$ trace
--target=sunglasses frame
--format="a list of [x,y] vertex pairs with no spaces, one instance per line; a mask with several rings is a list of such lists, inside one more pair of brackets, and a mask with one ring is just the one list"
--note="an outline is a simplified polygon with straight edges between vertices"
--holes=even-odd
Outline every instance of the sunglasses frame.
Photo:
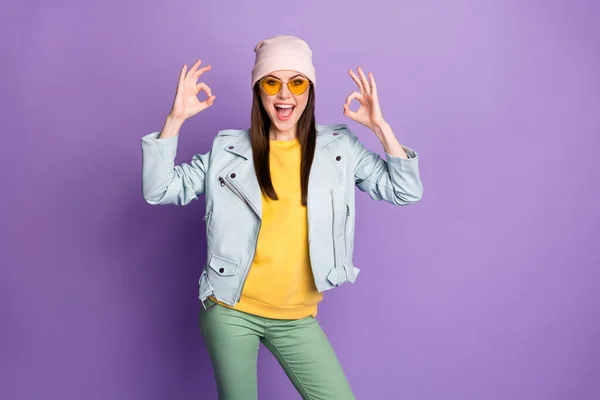
[[[299,78],[297,77],[287,81],[283,81],[278,78],[271,76],[261,78],[258,82],[259,82],[259,86],[264,93],[265,91],[265,94],[270,96],[274,96],[280,93],[283,87],[283,83],[287,85],[288,89],[292,95],[299,96],[305,93],[309,88],[312,84],[312,83],[309,79],[304,77],[300,77],[300,79],[308,81],[309,84],[303,92],[299,94],[294,94],[289,85],[290,82],[295,80]],[[263,87],[263,81],[267,79],[273,79],[278,81],[282,84],[279,89],[276,93],[272,94],[267,93],[265,89]]]

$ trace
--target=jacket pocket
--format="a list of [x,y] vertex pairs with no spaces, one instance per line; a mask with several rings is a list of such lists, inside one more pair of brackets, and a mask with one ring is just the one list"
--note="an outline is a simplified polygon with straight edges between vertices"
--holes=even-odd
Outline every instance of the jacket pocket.
[[228,259],[211,253],[211,256],[209,261],[209,265],[211,269],[221,276],[230,276],[235,274],[238,268],[238,264],[234,261]]

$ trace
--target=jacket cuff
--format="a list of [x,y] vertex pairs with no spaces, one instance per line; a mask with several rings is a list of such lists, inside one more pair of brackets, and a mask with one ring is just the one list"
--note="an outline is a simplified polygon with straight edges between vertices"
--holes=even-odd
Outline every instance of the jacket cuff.
[[179,135],[169,138],[164,138],[160,139],[158,138],[161,132],[153,132],[142,137],[142,143],[146,145],[154,145],[173,146],[177,145]]
[[147,153],[158,152],[163,157],[163,161],[166,162],[174,160],[176,155],[178,139],[179,135],[169,138],[165,138],[159,139],[158,137],[161,132],[153,132],[142,137],[142,145],[143,153]]
[[396,163],[409,162],[418,159],[418,155],[416,151],[409,147],[402,145],[401,145],[408,157],[408,159],[402,158],[403,157],[394,156],[386,152],[385,153],[387,161]]

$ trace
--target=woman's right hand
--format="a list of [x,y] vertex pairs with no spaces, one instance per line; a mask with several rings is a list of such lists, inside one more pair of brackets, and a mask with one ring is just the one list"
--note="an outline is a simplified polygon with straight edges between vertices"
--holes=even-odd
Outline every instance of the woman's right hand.
[[[185,120],[213,105],[214,99],[217,97],[213,95],[211,89],[203,82],[197,83],[199,77],[205,72],[211,69],[210,65],[199,68],[201,61],[199,58],[186,74],[187,65],[185,63],[180,74],[175,97],[170,115],[177,119]],[[199,101],[197,95],[203,89],[209,97],[204,101]]]

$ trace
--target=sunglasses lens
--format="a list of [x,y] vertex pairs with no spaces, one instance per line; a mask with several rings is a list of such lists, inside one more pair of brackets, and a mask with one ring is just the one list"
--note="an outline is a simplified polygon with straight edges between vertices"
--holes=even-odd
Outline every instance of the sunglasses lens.
[[267,78],[262,80],[262,87],[265,92],[269,95],[274,95],[278,93],[281,89],[282,84],[279,80],[272,78]]
[[[267,77],[261,81],[261,85],[264,91],[269,95],[275,95],[279,93],[282,87],[283,83],[279,80],[275,78]],[[310,85],[310,80],[303,78],[296,78],[288,82],[288,87],[290,92],[294,95],[299,95],[303,94]]]
[[299,95],[305,92],[309,85],[309,80],[302,78],[297,78],[292,80],[287,84],[291,93],[295,95]]

